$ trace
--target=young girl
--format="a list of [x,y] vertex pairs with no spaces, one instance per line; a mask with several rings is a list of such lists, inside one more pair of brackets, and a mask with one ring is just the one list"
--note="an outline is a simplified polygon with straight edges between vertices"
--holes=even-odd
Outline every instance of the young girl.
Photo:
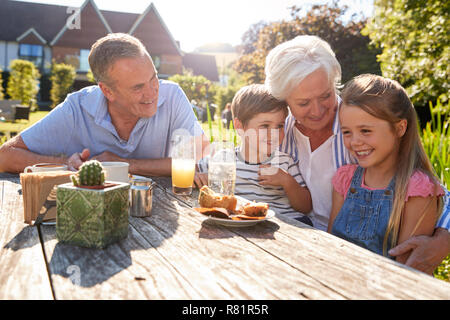
[[[441,197],[444,193],[433,173],[432,166],[425,153],[419,137],[415,111],[405,91],[398,82],[375,75],[365,74],[352,79],[345,87],[342,93],[343,102],[339,114],[345,146],[358,161],[358,165],[347,165],[338,169],[333,179],[333,203],[328,228],[328,232],[382,255],[386,256],[389,249],[415,235],[432,235],[442,205]],[[397,261],[404,263],[410,254],[397,257]]]

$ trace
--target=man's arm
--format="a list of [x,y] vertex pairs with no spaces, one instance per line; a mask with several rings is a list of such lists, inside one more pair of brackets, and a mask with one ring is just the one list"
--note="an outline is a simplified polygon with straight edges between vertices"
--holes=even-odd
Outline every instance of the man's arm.
[[0,148],[0,172],[5,172],[18,173],[23,172],[24,168],[30,165],[33,165],[37,163],[53,163],[66,164],[68,159],[64,157],[47,156],[38,154],[30,151],[19,134],[3,144]]
[[171,158],[151,159],[133,159],[123,158],[109,151],[104,152],[91,158],[91,160],[97,160],[101,162],[108,161],[126,162],[129,163],[129,173],[133,174],[149,176],[171,176]]
[[[123,158],[111,152],[107,151],[91,158],[100,161],[115,161],[126,162],[130,164],[129,171],[132,175],[133,174],[149,176],[171,176],[171,158],[149,159],[131,159]],[[196,142],[197,154],[197,162],[200,158],[204,157],[207,152],[209,143],[205,135],[197,136]]]

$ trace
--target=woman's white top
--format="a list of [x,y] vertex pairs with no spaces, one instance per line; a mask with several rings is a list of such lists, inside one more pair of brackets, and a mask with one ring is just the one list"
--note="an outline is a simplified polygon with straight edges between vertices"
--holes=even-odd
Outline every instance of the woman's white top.
[[311,152],[310,142],[308,137],[302,134],[298,129],[293,129],[299,150],[298,158],[299,168],[305,182],[311,193],[313,210],[309,216],[313,222],[314,227],[326,231],[331,210],[332,204],[332,187],[331,180],[336,171],[333,165],[333,160],[332,143],[334,135],[330,137],[315,150]]

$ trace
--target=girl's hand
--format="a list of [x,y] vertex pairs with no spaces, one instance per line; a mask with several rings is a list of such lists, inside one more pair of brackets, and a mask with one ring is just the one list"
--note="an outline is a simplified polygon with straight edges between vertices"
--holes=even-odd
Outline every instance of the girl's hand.
[[260,165],[260,169],[258,173],[259,175],[259,182],[261,185],[265,185],[280,186],[284,187],[288,182],[290,177],[291,177],[288,173],[281,169],[267,164],[265,165]]

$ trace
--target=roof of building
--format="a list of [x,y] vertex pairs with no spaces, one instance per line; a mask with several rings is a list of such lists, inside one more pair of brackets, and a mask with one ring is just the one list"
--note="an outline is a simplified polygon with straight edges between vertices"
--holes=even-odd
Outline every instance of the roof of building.
[[[0,41],[6,41],[72,48],[89,49],[96,40],[112,32],[119,32],[128,33],[138,38],[143,42],[150,54],[154,55],[169,54],[183,56],[183,64],[185,68],[192,70],[195,75],[203,75],[211,81],[219,81],[215,57],[210,55],[190,53],[183,53],[152,2],[142,14],[99,10],[94,0],[85,0],[77,13],[72,7],[66,6],[26,2],[14,0],[0,0]],[[79,13],[79,27],[71,28],[70,24],[77,21],[68,18],[74,18]]]
[[99,10],[93,0],[86,0],[80,8],[80,26],[76,28],[70,28],[68,21],[70,17],[74,17],[77,13],[68,6],[34,3],[9,0],[0,0],[0,41],[23,41],[26,37],[22,36],[31,29],[33,29],[33,36],[38,39],[44,39],[46,44],[50,46],[59,46],[88,49],[99,38],[111,32],[118,32],[129,33],[141,39],[151,54],[165,53],[183,55],[180,49],[152,2],[142,14],[118,12]]

